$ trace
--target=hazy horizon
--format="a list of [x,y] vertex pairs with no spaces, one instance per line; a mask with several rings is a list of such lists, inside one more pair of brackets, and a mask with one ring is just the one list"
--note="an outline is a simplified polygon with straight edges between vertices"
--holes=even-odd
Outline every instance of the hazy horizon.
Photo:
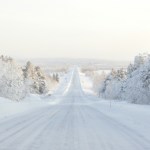
[[107,60],[114,60],[133,61],[134,56],[144,52],[150,52],[150,16],[149,18],[150,10],[150,1],[146,0],[125,0],[127,1],[119,0],[75,0],[77,1],[69,0],[55,0],[57,1],[47,0],[9,0],[5,1],[0,1],[0,54],[8,55],[17,58],[87,58]]

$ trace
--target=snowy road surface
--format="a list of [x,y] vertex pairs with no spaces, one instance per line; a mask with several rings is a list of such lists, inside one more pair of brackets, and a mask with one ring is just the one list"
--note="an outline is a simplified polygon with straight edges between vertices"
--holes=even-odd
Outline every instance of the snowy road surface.
[[49,104],[47,105],[32,111],[1,119],[0,122],[0,150],[150,150],[150,139],[143,136],[131,128],[124,125],[112,118],[96,107],[95,108],[92,104],[94,100],[91,99],[83,93],[80,82],[78,71],[75,69],[72,75],[71,82],[69,82],[69,88],[65,89],[61,96],[57,97],[58,103],[54,104]]

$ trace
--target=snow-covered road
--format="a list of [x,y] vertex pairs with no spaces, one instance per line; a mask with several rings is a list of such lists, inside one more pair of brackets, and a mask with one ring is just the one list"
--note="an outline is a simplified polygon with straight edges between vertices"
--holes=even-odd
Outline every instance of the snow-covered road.
[[0,120],[0,150],[150,150],[150,139],[143,136],[131,128],[124,125],[115,119],[104,113],[100,108],[96,107],[97,103],[93,97],[86,96],[82,90],[80,82],[79,75],[77,69],[75,69],[72,74],[71,82],[68,83],[69,87],[66,91],[66,88],[60,97],[60,94],[54,98],[60,101],[55,104],[49,104],[37,109],[29,112],[25,112],[19,115],[12,116]]

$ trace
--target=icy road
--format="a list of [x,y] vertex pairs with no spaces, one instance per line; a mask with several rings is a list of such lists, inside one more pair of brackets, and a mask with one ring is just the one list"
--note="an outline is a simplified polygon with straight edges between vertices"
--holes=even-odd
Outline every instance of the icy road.
[[[69,85],[61,91],[62,93],[57,94],[49,99],[53,99],[58,102],[51,104],[50,101],[47,105],[32,111],[22,113],[17,115],[4,118],[0,120],[0,150],[150,150],[150,140],[129,127],[128,127],[117,121],[103,112],[100,108],[96,107],[96,101],[88,96],[86,96],[82,90],[80,82],[79,74],[76,68],[72,74],[71,81],[65,84]],[[95,103],[95,105],[92,104]]]

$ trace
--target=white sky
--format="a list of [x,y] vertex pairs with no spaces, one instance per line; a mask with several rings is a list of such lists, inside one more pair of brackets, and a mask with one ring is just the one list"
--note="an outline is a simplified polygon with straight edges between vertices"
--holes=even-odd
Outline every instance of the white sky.
[[92,58],[124,60],[131,60],[136,54],[144,52],[150,52],[150,0],[0,0],[0,53],[16,57],[60,57],[83,58]]

